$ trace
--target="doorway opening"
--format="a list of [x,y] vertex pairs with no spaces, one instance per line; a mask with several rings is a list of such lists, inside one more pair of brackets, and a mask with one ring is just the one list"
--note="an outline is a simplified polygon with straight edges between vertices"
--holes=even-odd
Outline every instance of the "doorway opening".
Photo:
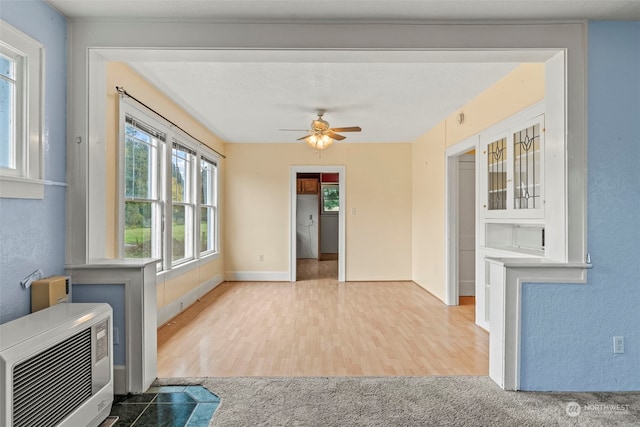
[[297,275],[296,280],[329,279],[337,279],[338,273],[337,265],[339,252],[338,237],[338,214],[340,209],[339,198],[339,173],[297,173],[296,180],[297,193],[296,198],[297,203],[296,216],[296,237]]
[[476,300],[476,238],[476,233],[478,213],[476,200],[477,196],[476,174],[476,152],[478,137],[473,137],[459,143],[447,149],[446,178],[446,208],[447,236],[446,263],[447,269],[445,301],[447,305],[454,305],[475,303],[477,311],[478,305],[485,302]]
[[345,223],[344,218],[345,194],[345,168],[341,166],[293,166],[291,170],[291,182],[290,199],[291,203],[290,276],[292,281],[322,278],[336,278],[341,282],[345,282]]

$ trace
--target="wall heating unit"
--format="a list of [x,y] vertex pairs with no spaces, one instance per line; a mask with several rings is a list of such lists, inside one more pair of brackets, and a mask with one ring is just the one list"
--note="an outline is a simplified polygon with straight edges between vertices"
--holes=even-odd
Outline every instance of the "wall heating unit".
[[109,414],[113,400],[112,309],[108,304],[100,303],[61,303],[0,325],[0,425],[9,427],[98,426]]

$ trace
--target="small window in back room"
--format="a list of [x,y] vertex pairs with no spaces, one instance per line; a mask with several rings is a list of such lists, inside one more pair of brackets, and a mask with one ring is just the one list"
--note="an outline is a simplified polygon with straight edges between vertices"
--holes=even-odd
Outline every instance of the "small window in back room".
[[323,213],[339,213],[339,184],[322,184],[322,207]]

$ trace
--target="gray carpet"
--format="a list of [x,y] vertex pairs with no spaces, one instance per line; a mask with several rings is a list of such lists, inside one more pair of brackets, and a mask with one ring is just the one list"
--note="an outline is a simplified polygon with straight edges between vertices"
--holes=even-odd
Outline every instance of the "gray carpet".
[[[221,402],[211,422],[212,426],[495,426],[640,426],[640,392],[614,393],[567,393],[505,392],[487,377],[220,377],[200,378],[158,379],[155,385],[201,384],[220,397]],[[567,405],[572,416],[568,416]]]

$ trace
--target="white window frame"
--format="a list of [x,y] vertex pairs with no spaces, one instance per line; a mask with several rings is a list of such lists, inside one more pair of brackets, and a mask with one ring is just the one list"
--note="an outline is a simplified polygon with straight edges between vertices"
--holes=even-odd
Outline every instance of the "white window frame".
[[[119,217],[120,231],[119,235],[120,249],[120,257],[125,258],[124,244],[125,210],[127,201],[136,202],[149,202],[157,204],[157,210],[152,217],[152,221],[156,221],[157,227],[151,227],[157,229],[159,233],[155,238],[153,244],[154,248],[152,256],[163,258],[165,253],[164,244],[165,240],[162,235],[164,226],[163,222],[165,204],[164,199],[165,186],[162,180],[164,166],[166,162],[167,138],[165,133],[162,138],[156,138],[157,141],[156,150],[154,157],[155,169],[152,169],[152,180],[156,187],[156,198],[140,199],[134,197],[127,199],[125,196],[125,142],[124,138],[126,126],[126,117],[128,116],[150,128],[160,131],[163,127],[162,123],[157,121],[138,110],[133,109],[124,111],[121,110],[119,156],[120,160],[119,181],[120,213]],[[158,264],[158,268],[163,267]]]
[[[141,106],[136,102],[127,98],[121,98],[120,103],[119,159],[119,189],[118,193],[119,203],[118,226],[118,249],[120,258],[124,257],[125,202],[124,191],[124,149],[125,119],[129,116],[155,128],[166,135],[166,140],[161,162],[158,167],[162,212],[161,218],[162,226],[159,233],[162,260],[158,265],[158,272],[164,274],[198,265],[198,261],[219,255],[219,231],[217,227],[219,220],[219,209],[214,210],[215,217],[214,222],[216,226],[214,230],[215,249],[205,252],[200,252],[199,224],[200,220],[200,202],[198,198],[201,189],[200,168],[200,159],[205,158],[219,166],[219,156],[214,152],[156,114]],[[173,143],[183,146],[193,152],[194,160],[191,166],[191,178],[193,182],[189,186],[189,195],[187,204],[192,207],[192,235],[187,239],[191,248],[191,254],[187,257],[174,261],[172,259],[172,216],[173,208],[172,185],[172,172]],[[219,167],[216,167],[215,185],[216,207],[219,181]]]
[[44,163],[43,158],[44,148],[44,46],[35,40],[10,25],[4,21],[0,19],[0,50],[6,55],[16,60],[17,64],[16,77],[16,127],[14,131],[15,136],[13,149],[16,154],[15,163],[16,169],[0,168],[0,197],[9,198],[40,199],[44,198]]
[[[219,198],[219,159],[203,154],[199,156],[198,166],[199,176],[198,183],[197,218],[196,227],[200,230],[202,208],[212,209],[213,215],[213,223],[208,231],[208,237],[213,240],[211,249],[201,251],[202,245],[200,231],[198,231],[198,248],[200,256],[204,256],[219,252],[219,212],[218,208]],[[213,183],[210,187],[213,194],[211,194],[211,204],[206,204],[200,199],[202,182],[202,171],[201,169],[202,161],[206,161],[214,165],[214,173],[212,179]]]
[[[185,211],[185,256],[179,259],[173,260],[173,245],[168,245],[172,251],[166,255],[170,258],[172,267],[194,260],[197,249],[196,242],[198,233],[196,229],[196,214],[197,208],[195,200],[199,181],[196,171],[198,156],[195,150],[190,147],[188,143],[174,138],[169,153],[168,165],[172,166],[174,149],[184,150],[190,158],[186,172],[185,190],[184,199],[181,201],[173,201],[173,195],[172,178],[168,176],[167,187],[170,193],[166,203],[167,209],[165,216],[172,219],[165,226],[170,235],[167,238],[167,242],[171,241],[173,244],[173,238],[171,234],[173,230],[173,206],[182,206]],[[187,229],[191,230],[190,237],[186,233]],[[171,173],[167,170],[167,176]]]

